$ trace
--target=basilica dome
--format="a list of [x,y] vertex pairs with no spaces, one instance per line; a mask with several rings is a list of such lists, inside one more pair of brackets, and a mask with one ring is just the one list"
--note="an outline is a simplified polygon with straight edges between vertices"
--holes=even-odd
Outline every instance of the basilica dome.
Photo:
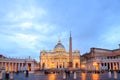
[[54,52],[66,52],[65,48],[62,44],[60,40],[59,40],[57,44],[54,48]]

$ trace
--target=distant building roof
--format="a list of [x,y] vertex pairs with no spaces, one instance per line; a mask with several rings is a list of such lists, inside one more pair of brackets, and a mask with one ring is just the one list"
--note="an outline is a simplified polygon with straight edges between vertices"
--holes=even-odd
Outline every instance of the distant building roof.
[[85,58],[98,57],[111,56],[120,56],[120,49],[108,50],[109,49],[96,48],[91,48],[89,53],[86,53],[81,56]]
[[6,57],[0,54],[0,58],[6,58]]

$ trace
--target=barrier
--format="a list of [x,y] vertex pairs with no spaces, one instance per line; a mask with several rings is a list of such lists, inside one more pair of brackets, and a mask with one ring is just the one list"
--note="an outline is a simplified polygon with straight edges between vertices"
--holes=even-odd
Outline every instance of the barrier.
[[111,71],[108,72],[108,77],[111,78]]
[[64,71],[63,75],[63,79],[66,79],[66,73]]
[[118,72],[114,71],[114,79],[116,80],[117,78],[117,73]]
[[74,72],[74,74],[73,78],[76,79],[77,77],[76,72]]
[[10,72],[10,76],[9,76],[11,80],[13,80],[13,72]]

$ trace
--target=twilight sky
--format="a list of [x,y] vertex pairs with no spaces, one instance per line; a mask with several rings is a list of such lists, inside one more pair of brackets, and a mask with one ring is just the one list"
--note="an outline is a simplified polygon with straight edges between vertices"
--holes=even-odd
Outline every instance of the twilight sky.
[[66,50],[68,50],[69,46],[69,34],[70,30],[72,31],[73,45],[73,51],[76,49],[80,50],[81,54],[84,54],[85,52],[89,52],[91,47],[103,48],[108,49],[115,49],[119,48],[118,44],[120,44],[120,0],[0,0],[0,54],[1,54],[8,57],[12,57],[25,58],[29,56],[39,61],[39,56],[40,50],[53,50],[54,47],[57,43],[59,38],[61,40],[63,45],[65,46]]

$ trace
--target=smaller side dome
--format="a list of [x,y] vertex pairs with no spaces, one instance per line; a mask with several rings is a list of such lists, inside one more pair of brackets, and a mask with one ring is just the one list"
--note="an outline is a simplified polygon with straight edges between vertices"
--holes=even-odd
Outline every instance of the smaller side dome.
[[46,54],[46,52],[47,51],[43,50],[40,52],[41,56],[42,56]]
[[75,53],[79,53],[81,52],[77,49],[73,52]]

